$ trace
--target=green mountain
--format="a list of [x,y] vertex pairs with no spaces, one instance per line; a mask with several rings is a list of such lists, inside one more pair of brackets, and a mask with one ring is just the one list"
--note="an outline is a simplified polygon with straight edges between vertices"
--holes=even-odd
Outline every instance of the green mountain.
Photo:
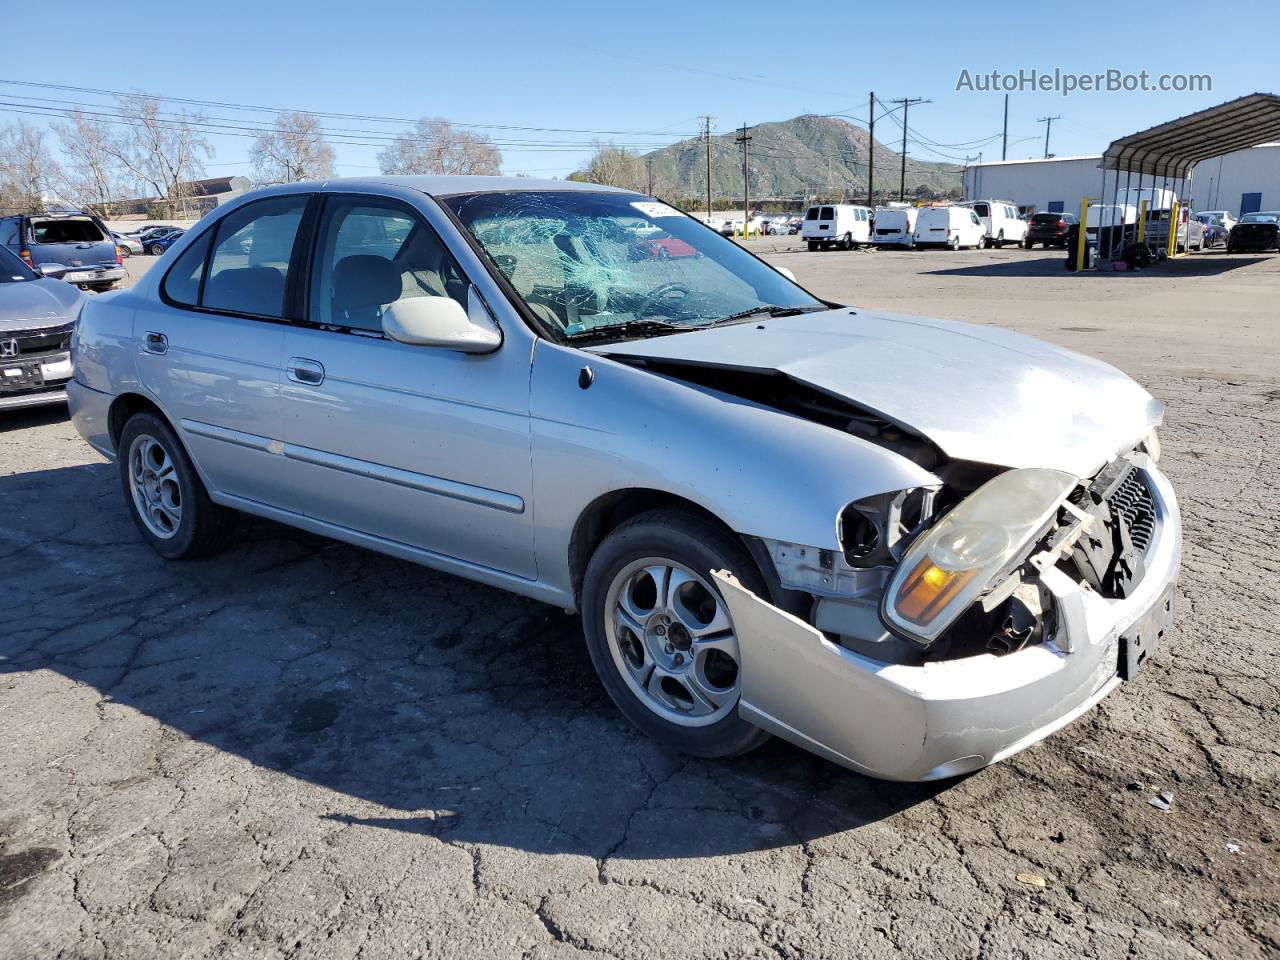
[[[748,128],[752,198],[816,195],[824,199],[866,199],[870,137],[866,131],[838,118],[807,115],[784,121],[764,123]],[[706,152],[702,138],[693,138],[650,153],[656,192],[665,195],[694,198],[706,196]],[[711,152],[713,197],[717,200],[741,198],[743,186],[741,146],[736,143],[737,130],[712,136]],[[938,196],[961,187],[962,166],[918,160],[911,156],[909,144],[906,175],[907,194],[913,195],[919,187]],[[877,141],[874,148],[874,183],[877,198],[896,196],[899,186],[901,154]],[[883,129],[901,131],[888,119]]]

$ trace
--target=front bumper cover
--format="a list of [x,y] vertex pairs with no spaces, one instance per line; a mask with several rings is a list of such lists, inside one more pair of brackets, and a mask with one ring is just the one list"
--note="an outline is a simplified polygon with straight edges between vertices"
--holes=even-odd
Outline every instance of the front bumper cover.
[[1104,598],[1052,567],[1041,578],[1057,605],[1061,626],[1057,639],[1002,656],[992,654],[914,665],[888,664],[867,658],[828,641],[818,629],[751,594],[722,570],[714,573],[733,617],[741,653],[742,686],[740,713],[748,721],[846,767],[878,778],[907,781],[935,780],[966,773],[1005,758],[1046,737],[1084,713],[1118,685],[1122,635],[1168,599],[1179,572],[1181,553],[1180,517],[1172,489],[1158,469],[1144,469],[1157,509],[1157,525],[1147,553],[1147,574],[1132,595],[1119,601]]

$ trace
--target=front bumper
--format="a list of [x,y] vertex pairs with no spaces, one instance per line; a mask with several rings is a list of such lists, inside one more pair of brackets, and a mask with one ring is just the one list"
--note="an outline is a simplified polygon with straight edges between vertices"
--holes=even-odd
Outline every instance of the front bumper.
[[935,780],[966,773],[1003,759],[1048,736],[1088,710],[1120,684],[1121,636],[1170,599],[1181,564],[1181,526],[1174,492],[1162,474],[1154,468],[1144,471],[1155,501],[1158,521],[1146,556],[1147,573],[1131,597],[1109,601],[1052,567],[1040,578],[1055,599],[1060,625],[1057,639],[1002,656],[992,654],[914,665],[889,664],[867,658],[834,644],[812,626],[756,597],[723,572],[714,573],[734,619],[741,654],[742,694],[739,711],[750,722],[844,766],[874,777],[906,781]]
[[73,373],[69,354],[41,356],[37,359],[24,358],[0,359],[0,410],[8,410],[67,402],[67,396],[64,388]]

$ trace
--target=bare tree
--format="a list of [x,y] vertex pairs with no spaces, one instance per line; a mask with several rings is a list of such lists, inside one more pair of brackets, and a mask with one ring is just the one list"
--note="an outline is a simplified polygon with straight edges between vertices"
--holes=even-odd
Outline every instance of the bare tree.
[[192,182],[204,172],[203,159],[213,155],[212,147],[198,126],[206,119],[200,114],[181,113],[162,115],[161,101],[143,96],[130,96],[119,99],[119,113],[128,120],[108,142],[107,151],[133,178],[152,189],[160,198],[170,201],[174,209],[185,212],[192,190]]
[[65,162],[58,189],[79,206],[103,217],[109,216],[114,202],[123,199],[125,187],[122,165],[111,149],[111,131],[106,125],[89,119],[81,111],[73,111],[69,116],[70,124],[52,124],[58,136]]
[[257,135],[250,151],[255,177],[259,185],[329,178],[335,175],[335,151],[325,138],[318,119],[314,115],[300,112],[285,112],[277,115],[272,128]]
[[585,169],[571,174],[570,179],[619,187],[642,192],[647,192],[647,171],[643,157],[615,144],[598,141],[594,145],[594,152]]
[[39,127],[21,121],[0,131],[0,207],[7,212],[31,212],[44,206],[46,196],[60,179],[60,170],[47,145],[47,132]]
[[424,117],[418,121],[413,128],[405,131],[377,156],[382,174],[468,174],[495,175],[501,173],[501,156],[489,137],[455,129],[446,119]]

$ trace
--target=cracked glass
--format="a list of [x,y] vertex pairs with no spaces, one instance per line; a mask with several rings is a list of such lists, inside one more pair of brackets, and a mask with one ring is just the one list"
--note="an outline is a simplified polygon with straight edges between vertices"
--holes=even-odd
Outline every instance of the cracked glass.
[[825,310],[824,304],[729,240],[665,203],[633,194],[567,190],[468,194],[440,199],[453,211],[531,311],[548,328],[570,339],[628,334],[639,335],[694,329],[760,312]]

